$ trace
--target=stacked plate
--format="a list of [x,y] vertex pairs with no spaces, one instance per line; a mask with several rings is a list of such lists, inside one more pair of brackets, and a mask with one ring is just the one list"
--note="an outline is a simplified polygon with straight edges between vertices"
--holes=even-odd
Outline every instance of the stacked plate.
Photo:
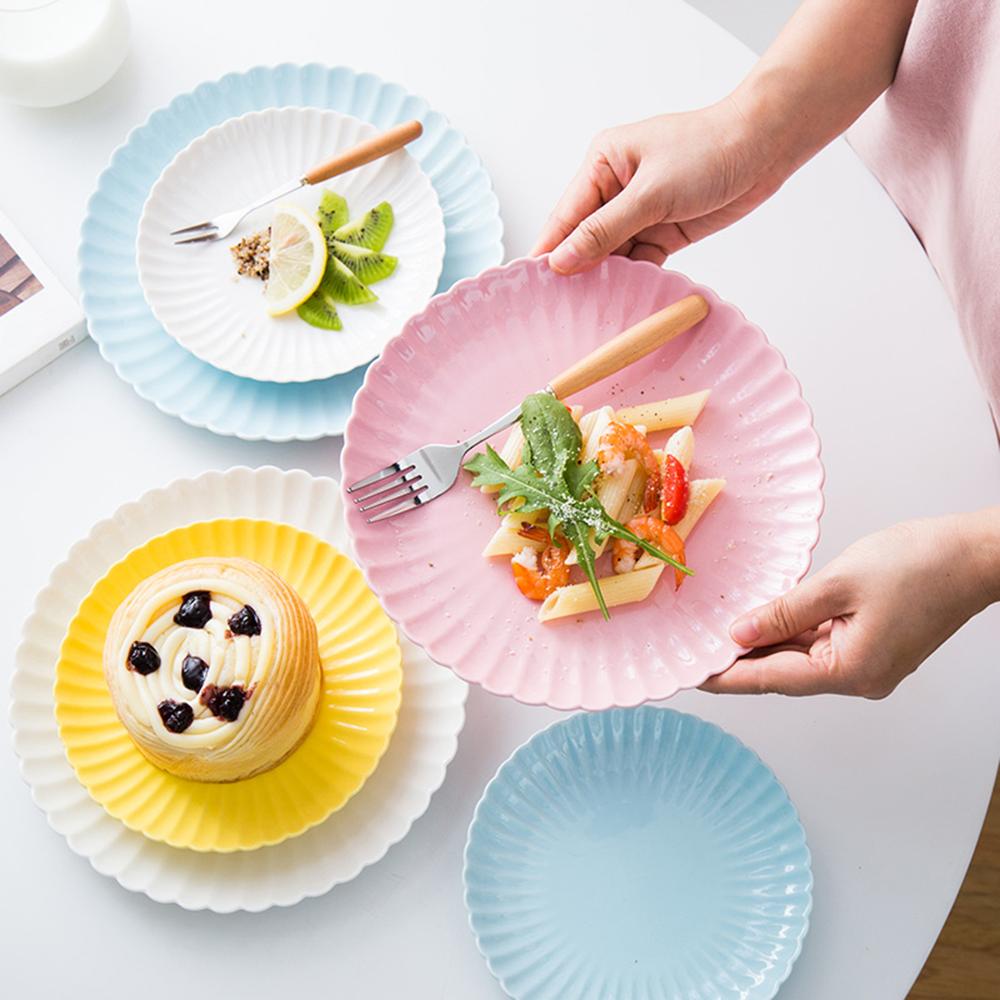
[[[120,376],[159,408],[191,424],[246,439],[303,440],[341,433],[367,364],[433,293],[502,259],[502,230],[497,201],[482,163],[444,117],[398,85],[342,67],[283,65],[257,68],[202,85],[153,113],[115,153],[88,205],[80,246],[80,281],[90,332]],[[345,197],[354,216],[385,200],[393,204],[396,220],[386,251],[399,259],[397,271],[376,286],[378,301],[365,307],[343,307],[343,331],[316,330],[295,316],[268,317],[256,281],[236,277],[228,246],[241,236],[267,226],[270,209],[249,218],[230,240],[175,248],[169,231],[237,206],[299,176],[314,164],[394,123],[415,118],[423,122],[423,136],[404,150],[322,185]],[[322,192],[307,187],[290,200],[313,212]]]
[[[52,826],[99,871],[156,900],[223,912],[289,905],[352,878],[404,836],[442,782],[464,720],[465,685],[396,633],[350,561],[337,483],[299,471],[237,468],[156,489],[96,525],[53,573],[26,624],[12,684],[11,715],[23,775]],[[326,694],[312,731],[295,753],[266,773],[227,785],[182,781],[154,767],[139,753],[114,712],[99,661],[108,615],[120,601],[121,591],[165,563],[206,554],[249,556],[275,569],[294,586],[313,614],[320,632]]]

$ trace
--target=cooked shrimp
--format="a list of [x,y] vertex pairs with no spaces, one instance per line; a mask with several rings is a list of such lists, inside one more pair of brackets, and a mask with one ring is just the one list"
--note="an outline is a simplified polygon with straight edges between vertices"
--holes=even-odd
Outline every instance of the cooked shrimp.
[[[662,551],[684,565],[685,558],[683,541],[674,529],[654,515],[645,514],[635,517],[625,526],[633,533],[644,540],[650,542]],[[635,568],[640,554],[640,548],[636,543],[623,539],[615,538],[612,545],[612,564],[615,574],[629,572]],[[675,568],[675,588],[680,586],[683,581],[685,574]]]
[[539,525],[523,520],[517,534],[531,541],[545,543],[549,543],[549,534],[547,530]]
[[566,548],[559,545],[549,545],[541,553],[527,545],[510,560],[514,578],[522,594],[531,600],[542,601],[557,589],[567,584],[569,580],[569,568],[566,564]]
[[597,458],[601,471],[612,474],[619,470],[627,459],[632,458],[636,460],[645,472],[646,478],[643,500],[643,508],[647,513],[656,509],[660,498],[660,465],[645,435],[630,424],[613,420],[601,436]]

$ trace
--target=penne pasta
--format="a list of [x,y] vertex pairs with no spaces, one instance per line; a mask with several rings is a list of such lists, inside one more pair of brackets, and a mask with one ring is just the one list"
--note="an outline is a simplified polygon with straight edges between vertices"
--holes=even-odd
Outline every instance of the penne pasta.
[[627,459],[623,464],[621,470],[612,475],[603,477],[596,490],[597,496],[607,512],[614,518],[618,518],[626,499],[634,477],[637,471],[638,463],[633,459]]
[[642,509],[645,481],[642,475],[634,476],[618,516],[619,521],[626,524],[640,513]]
[[671,436],[663,450],[664,460],[666,455],[674,455],[687,472],[692,464],[695,443],[693,429],[689,426],[684,426],[678,430]]
[[[619,505],[614,509],[608,504],[598,487],[598,496],[608,513],[623,523],[626,523],[641,512],[644,477],[634,472]],[[662,467],[666,454],[671,454],[678,459],[687,471],[693,458],[694,446],[694,437],[692,429],[687,425],[673,434],[663,451],[653,451]],[[595,547],[595,556],[599,557],[605,550],[609,541],[606,539],[604,543]],[[577,562],[575,550],[566,561],[572,565]],[[637,465],[633,460],[628,460],[628,464]]]
[[640,404],[620,409],[615,414],[616,418],[634,425],[643,424],[650,433],[694,424],[707,402],[711,390],[704,390],[683,396]]
[[546,547],[546,543],[520,534],[520,530],[525,523],[536,525],[543,517],[543,512],[520,515],[516,513],[504,515],[498,528],[488,542],[482,553],[483,557],[488,558],[513,555],[527,547],[533,548],[540,551]]
[[507,438],[499,452],[500,455],[509,466],[513,468],[520,464],[523,450],[524,440],[523,435],[519,421],[511,429]]
[[[612,475],[603,476],[599,479],[596,490],[597,497],[610,516],[618,519],[627,498],[637,471],[637,461],[628,458],[623,464],[621,470]],[[591,535],[591,547],[597,556],[603,553],[606,542],[596,546]],[[574,548],[566,559],[568,565],[578,564],[577,554]]]
[[[586,427],[583,449],[581,453],[581,461],[585,462],[597,458],[601,439],[610,424],[617,416],[609,405],[584,416],[581,420],[581,431]],[[628,497],[630,489],[635,486],[641,491],[645,484],[645,476],[639,470],[638,463],[630,459],[622,465],[626,468],[630,463],[634,470],[624,491],[624,495],[619,498],[617,490],[612,493],[612,498],[618,502],[614,509],[608,505],[602,492],[603,483],[614,481],[614,477],[604,476],[598,481],[597,494],[605,508],[611,516],[624,521],[634,516],[638,508],[629,503],[627,518],[625,514],[626,508],[625,502]],[[592,541],[596,558],[603,554],[607,544],[607,540],[597,546]],[[574,550],[567,561],[572,565],[578,562]],[[640,425],[635,428],[645,436],[646,428]]]
[[600,444],[600,440],[608,426],[614,417],[614,412],[610,406],[604,406],[597,410],[583,415],[579,421],[583,439],[583,446],[581,452],[581,462],[585,463],[592,460],[596,460]]
[[[675,526],[675,530],[683,541],[687,540],[698,521],[711,504],[722,491],[725,485],[725,479],[713,479],[693,480],[690,485],[690,494],[687,511],[683,519]],[[636,564],[636,570],[650,567],[660,561],[644,552]]]
[[[613,461],[605,455],[605,469],[594,481],[593,494],[607,515],[625,525],[643,513],[645,503],[654,503],[646,472],[650,457],[647,433],[664,430],[673,431],[662,448],[652,452],[662,472],[671,456],[689,473],[694,459],[695,437],[692,425],[708,402],[709,390],[616,410],[606,405],[584,414],[580,405],[568,409],[581,432],[580,463],[595,461],[609,426],[616,420],[631,426],[615,439]],[[485,558],[505,557],[528,568],[526,573],[520,570],[514,575],[525,593],[548,594],[539,611],[540,622],[581,615],[599,610],[598,597],[588,580],[550,589],[567,578],[567,571],[559,559],[543,571],[535,563],[535,554],[550,544],[546,533],[524,534],[527,525],[544,529],[548,511],[520,514],[509,507],[483,551]],[[631,571],[599,577],[601,592],[608,608],[639,602],[648,598],[666,569],[672,579],[675,573],[666,563],[642,552]],[[724,479],[690,479],[686,516],[673,528],[684,541],[725,486]],[[519,424],[513,428],[497,454],[513,469],[523,461],[525,441]],[[572,428],[552,402],[535,404],[548,408],[551,421],[560,428],[561,440],[568,445]],[[656,509],[650,511],[651,524],[635,524],[635,529],[655,537],[660,529],[660,489],[655,490]],[[596,559],[602,556],[612,537],[597,545],[591,530],[590,543]],[[578,553],[571,546],[565,554],[565,566],[579,565]],[[573,516],[578,524],[597,524],[581,511]],[[484,487],[482,492],[495,493],[500,487]]]
[[674,528],[682,540],[686,541],[700,518],[725,487],[726,481],[721,478],[693,480],[690,485],[690,493],[687,510],[684,517]]
[[[606,604],[610,607],[639,602],[647,598],[655,586],[666,564],[656,560],[656,565],[643,569],[637,569],[627,573],[601,578],[600,583]],[[589,583],[585,582],[559,588],[549,595],[542,604],[537,618],[543,622],[598,610],[597,598]]]

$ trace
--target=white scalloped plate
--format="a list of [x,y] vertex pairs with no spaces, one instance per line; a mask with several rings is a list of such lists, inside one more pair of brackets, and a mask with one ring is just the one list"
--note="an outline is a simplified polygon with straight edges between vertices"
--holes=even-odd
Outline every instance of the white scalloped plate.
[[234,375],[272,382],[308,382],[346,372],[374,358],[410,315],[422,309],[437,287],[445,252],[445,229],[441,208],[431,181],[405,149],[315,186],[307,186],[284,199],[313,214],[325,189],[346,197],[352,220],[386,199],[393,206],[395,221],[384,251],[400,261],[393,275],[371,286],[379,301],[361,306],[337,306],[344,329],[335,332],[312,327],[294,313],[276,317],[267,314],[261,281],[237,277],[229,248],[243,236],[268,227],[276,206],[268,205],[247,216],[230,238],[176,247],[170,231],[249,202],[301,175],[306,169],[378,133],[376,126],[330,109],[285,107],[250,112],[211,128],[178,153],[153,186],[140,216],[137,240],[138,278],[151,311],[167,332],[196,357]]
[[58,649],[70,619],[95,580],[131,549],[151,537],[191,521],[221,517],[254,517],[286,522],[313,533],[348,552],[338,483],[330,479],[268,467],[255,470],[241,467],[175,482],[122,506],[110,519],[99,522],[54,571],[25,625],[12,680],[10,713],[22,774],[53,829],[65,836],[71,849],[126,888],[189,909],[260,911],[274,905],[290,905],[350,880],[404,837],[442,783],[463,723],[467,686],[402,637],[404,681],[398,724],[386,754],[361,791],[343,809],[318,826],[279,845],[233,854],[202,854],[150,841],[107,814],[86,792],[67,761],[55,722],[52,684]]

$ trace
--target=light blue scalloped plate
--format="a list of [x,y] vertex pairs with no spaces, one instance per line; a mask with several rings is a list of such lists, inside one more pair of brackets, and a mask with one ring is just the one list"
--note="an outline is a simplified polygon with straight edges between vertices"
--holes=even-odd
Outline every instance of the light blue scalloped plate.
[[230,74],[179,96],[131,132],[99,179],[82,227],[79,255],[82,302],[91,335],[118,374],[158,408],[195,426],[250,440],[308,440],[341,433],[367,366],[322,381],[288,384],[268,383],[237,377],[196,359],[163,330],[150,311],[138,283],[134,248],[139,217],[151,186],[178,151],[213,125],[252,110],[289,105],[331,108],[383,126],[418,117],[426,129],[422,138],[408,148],[435,186],[446,225],[446,252],[438,291],[503,259],[502,230],[498,203],[485,168],[459,132],[423,100],[395,84],[343,67],[286,64]]
[[786,793],[769,768],[739,740],[712,724],[674,710],[647,706],[576,715],[541,732],[516,751],[486,788],[470,828],[465,867],[466,903],[479,948],[507,994],[519,1000],[602,1000],[613,997],[634,1000],[771,1000],[800,952],[812,903],[811,861],[802,826]]

